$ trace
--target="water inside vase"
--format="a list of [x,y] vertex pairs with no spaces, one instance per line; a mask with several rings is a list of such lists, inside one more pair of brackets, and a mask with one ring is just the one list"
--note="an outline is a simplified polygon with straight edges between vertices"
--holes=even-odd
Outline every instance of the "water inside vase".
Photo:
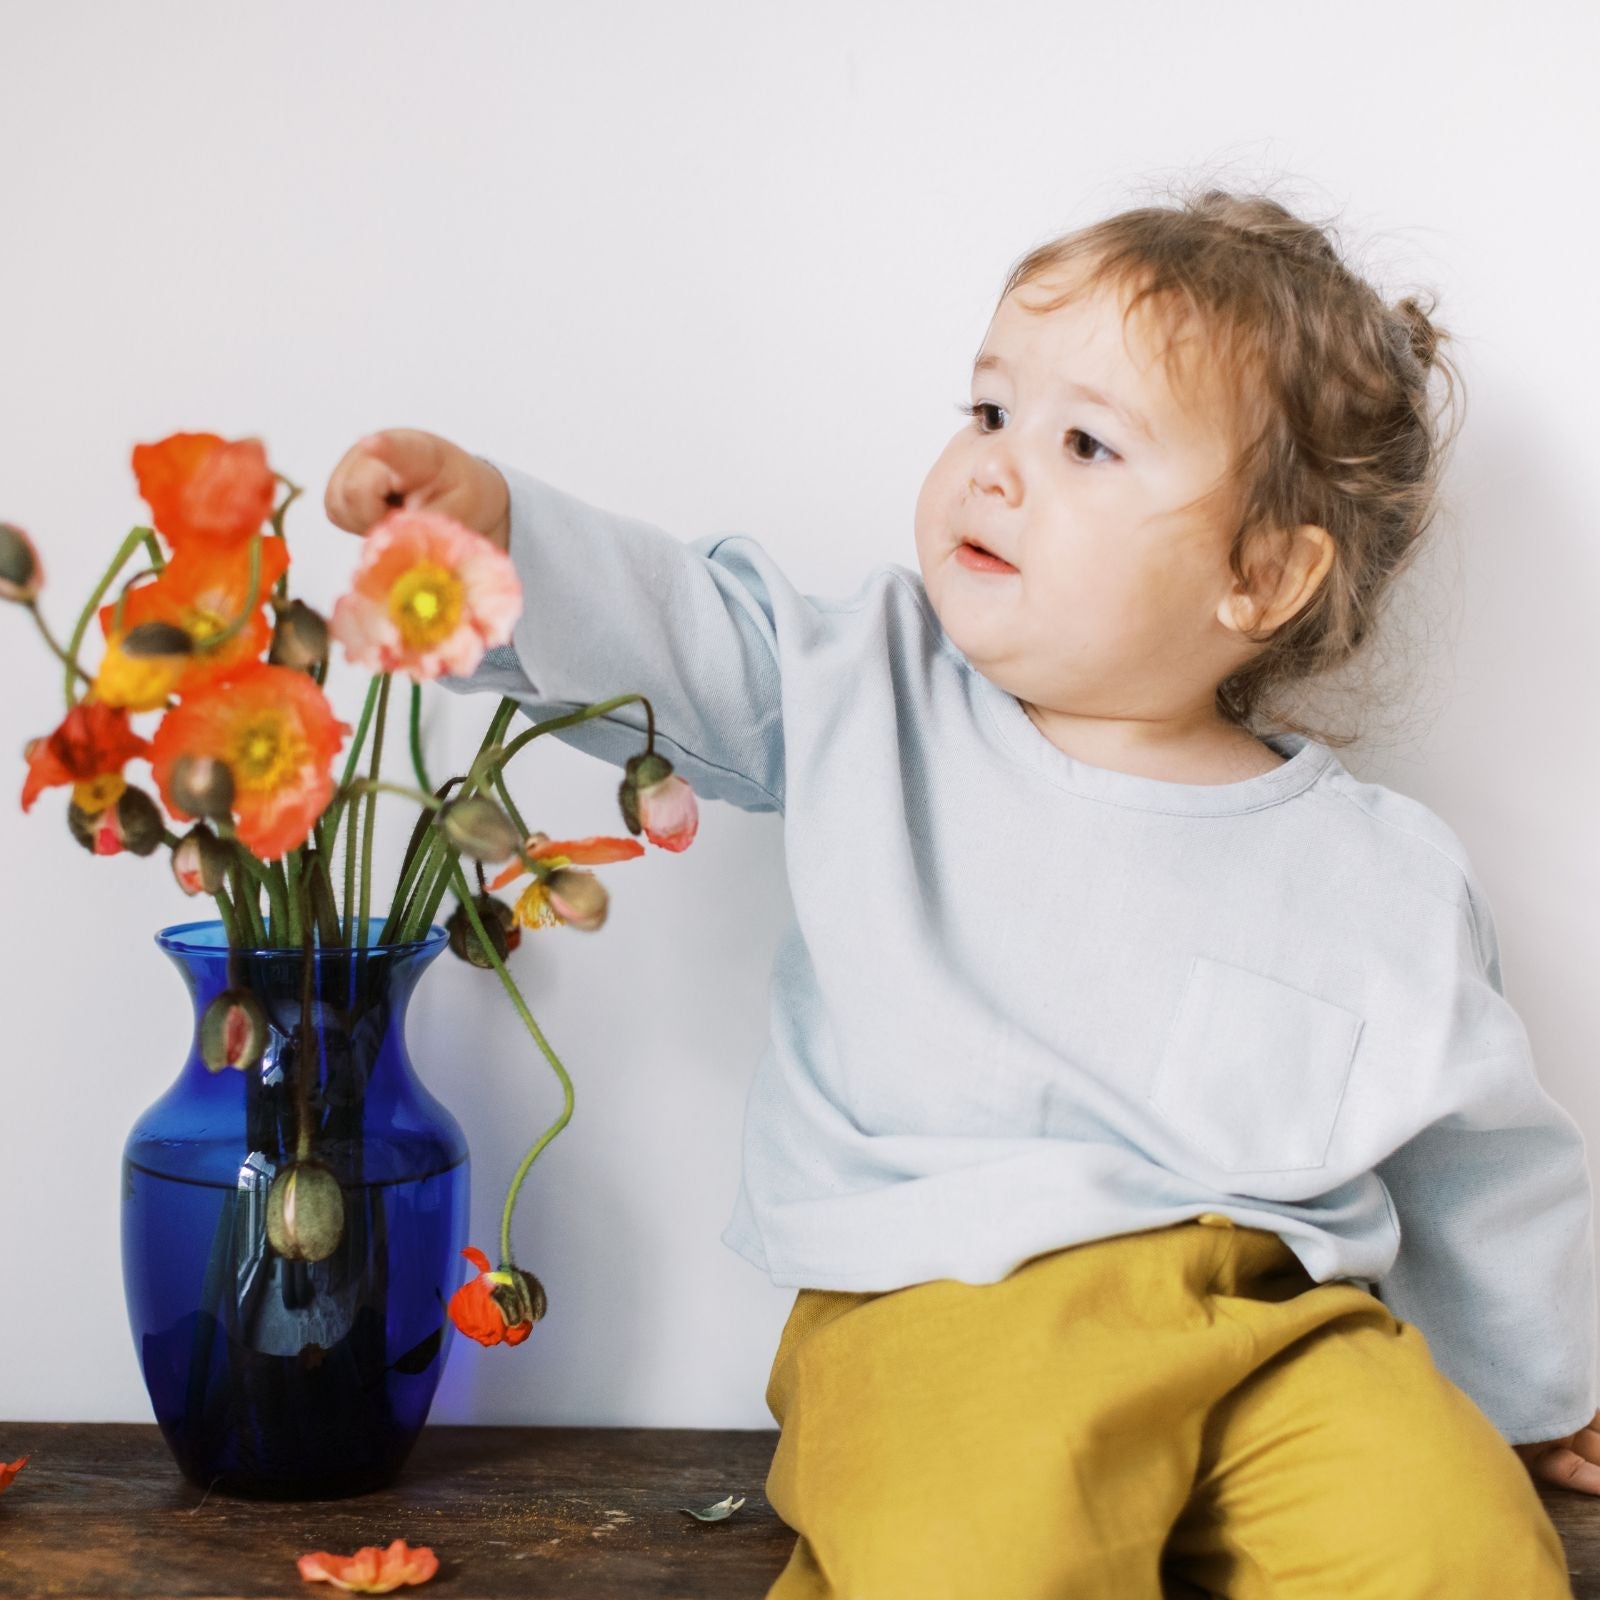
[[[458,1232],[464,1227],[467,1161],[404,1181],[345,1184],[345,1231],[334,1253],[321,1262],[289,1261],[271,1249],[266,1232],[266,1197],[276,1167],[258,1155],[246,1159],[233,1186],[165,1176],[132,1159],[124,1159],[123,1255],[129,1310],[157,1419],[182,1472],[201,1488],[268,1498],[325,1498],[368,1491],[393,1480],[425,1419],[454,1332],[445,1307],[461,1275]],[[173,1249],[176,1240],[211,1241],[210,1252]]]

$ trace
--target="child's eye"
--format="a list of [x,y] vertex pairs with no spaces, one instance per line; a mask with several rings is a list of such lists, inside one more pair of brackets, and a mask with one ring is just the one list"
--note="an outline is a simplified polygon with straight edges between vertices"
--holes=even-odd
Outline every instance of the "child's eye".
[[[1072,450],[1073,459],[1083,464],[1092,464],[1098,459],[1117,459],[1115,452],[1096,438],[1081,429],[1072,428],[1067,431],[1066,437],[1069,442],[1075,439],[1086,441],[1091,448],[1091,454],[1085,457]],[[958,403],[956,408],[963,414],[979,420],[980,433],[994,431],[987,423],[986,413],[993,412],[1003,414],[1003,408],[988,402]],[[1092,454],[1093,450],[1104,451],[1104,458],[1097,458]]]

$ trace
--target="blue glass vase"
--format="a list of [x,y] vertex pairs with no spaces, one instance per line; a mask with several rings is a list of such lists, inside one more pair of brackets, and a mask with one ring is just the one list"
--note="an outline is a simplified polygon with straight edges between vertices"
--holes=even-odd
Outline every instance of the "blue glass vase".
[[[190,987],[196,1033],[177,1081],[137,1121],[124,1146],[122,1216],[124,1286],[132,1333],[157,1422],[183,1476],[206,1491],[269,1499],[327,1499],[368,1492],[395,1480],[426,1419],[451,1341],[448,1299],[460,1281],[469,1220],[469,1157],[462,1129],[417,1078],[403,1041],[406,1005],[421,973],[448,941],[438,925],[420,940],[388,946],[230,950],[219,920],[169,926],[155,937]],[[265,1052],[247,1069],[208,1069],[200,1048],[200,1020],[225,988],[254,994],[269,1022]],[[383,919],[372,918],[368,938],[378,938]]]

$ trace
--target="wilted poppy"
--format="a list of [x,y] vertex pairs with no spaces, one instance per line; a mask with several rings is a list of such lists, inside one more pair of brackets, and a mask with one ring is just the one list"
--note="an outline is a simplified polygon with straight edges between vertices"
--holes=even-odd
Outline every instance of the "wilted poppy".
[[[28,741],[23,752],[29,768],[21,796],[21,808],[27,812],[45,787],[67,784],[79,785],[106,775],[119,775],[125,762],[150,750],[151,743],[130,729],[127,709],[85,699],[72,707],[53,733]],[[103,792],[94,797],[101,806],[109,802]]]
[[[250,598],[250,541],[240,543],[194,542],[178,548],[156,581],[130,590],[125,598],[121,632],[113,639],[114,601],[101,606],[97,616],[108,641],[108,662],[118,641],[141,622],[162,621],[178,626],[193,640],[193,651],[173,666],[172,679],[178,696],[187,696],[259,659],[271,642],[273,629],[266,612],[273,588],[290,564],[286,541],[272,534],[261,538],[256,603],[244,628],[214,648],[206,644],[244,610]],[[136,705],[133,709],[151,709],[151,705]]]
[[430,1547],[409,1548],[404,1539],[396,1539],[385,1550],[375,1546],[364,1546],[351,1556],[340,1556],[320,1551],[302,1555],[296,1560],[301,1579],[309,1581],[326,1581],[343,1590],[360,1593],[387,1593],[403,1585],[421,1584],[435,1575],[439,1562]]
[[5,1490],[29,1459],[27,1454],[10,1464],[0,1463],[0,1493]]
[[250,438],[230,442],[213,433],[185,432],[173,434],[156,443],[136,445],[131,456],[140,494],[150,506],[154,525],[175,552],[191,545],[218,547],[242,544],[271,517],[276,483],[260,439]]
[[366,533],[351,590],[335,602],[329,628],[352,662],[377,672],[400,671],[417,680],[473,673],[486,649],[506,642],[523,605],[520,583],[509,557],[483,536],[445,513],[427,510],[399,511],[386,516]]
[[164,716],[149,747],[152,770],[168,811],[183,822],[193,819],[176,801],[171,783],[174,766],[182,756],[213,756],[225,762],[233,777],[237,834],[243,843],[263,859],[275,858],[303,843],[334,793],[331,764],[351,726],[336,719],[329,701],[312,677],[295,669],[253,662],[226,680],[185,698]]
[[521,1269],[492,1270],[488,1257],[476,1247],[468,1246],[461,1253],[479,1269],[479,1275],[457,1288],[448,1305],[448,1314],[458,1330],[485,1346],[501,1343],[517,1345],[529,1337],[533,1324],[546,1313],[545,1291],[537,1278]]

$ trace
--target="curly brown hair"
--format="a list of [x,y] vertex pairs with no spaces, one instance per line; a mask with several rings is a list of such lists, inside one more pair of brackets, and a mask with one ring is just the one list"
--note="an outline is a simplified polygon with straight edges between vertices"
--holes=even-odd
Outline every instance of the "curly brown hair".
[[[1299,721],[1284,706],[1290,692],[1355,658],[1372,635],[1398,575],[1410,565],[1437,513],[1442,469],[1465,415],[1460,371],[1438,347],[1451,336],[1431,318],[1437,302],[1407,294],[1392,307],[1342,258],[1325,221],[1304,220],[1267,195],[1196,185],[1167,205],[1140,206],[1045,241],[1012,267],[1000,297],[1073,264],[1072,283],[1048,300],[1025,303],[1041,314],[1088,290],[1109,286],[1122,295],[1124,323],[1145,301],[1172,334],[1162,350],[1169,381],[1193,392],[1200,380],[1231,398],[1232,465],[1213,491],[1233,527],[1227,560],[1236,579],[1246,583],[1256,558],[1298,524],[1319,524],[1331,537],[1333,561],[1308,602],[1269,632],[1245,636],[1262,647],[1216,687],[1216,708],[1223,720],[1254,732],[1285,728],[1340,746],[1358,737]],[[1435,372],[1444,380],[1439,405],[1430,396]],[[1178,329],[1198,327],[1199,341],[1177,338]]]

